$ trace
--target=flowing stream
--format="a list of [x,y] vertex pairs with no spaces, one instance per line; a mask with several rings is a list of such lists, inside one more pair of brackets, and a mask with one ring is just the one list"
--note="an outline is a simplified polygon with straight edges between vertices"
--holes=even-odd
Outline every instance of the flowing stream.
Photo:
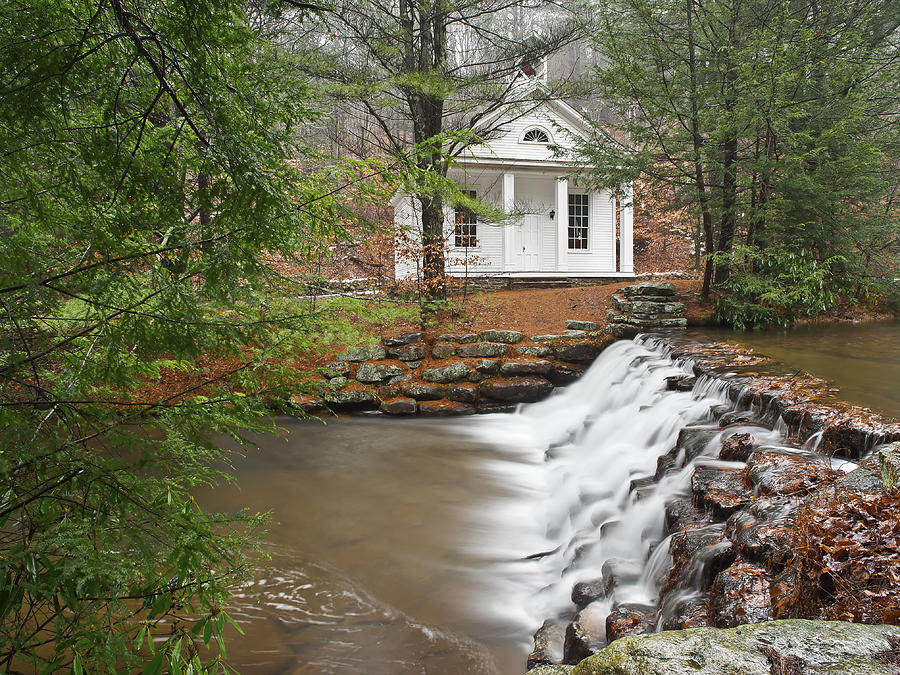
[[573,583],[599,578],[605,564],[616,566],[620,583],[580,619],[601,628],[613,603],[656,604],[662,578],[671,564],[664,536],[664,502],[687,492],[694,463],[716,453],[724,435],[749,430],[766,443],[779,444],[781,433],[756,426],[733,426],[711,437],[690,462],[683,457],[658,483],[642,480],[655,475],[658,458],[673,448],[683,427],[709,425],[729,408],[721,381],[700,378],[692,392],[666,391],[665,378],[690,372],[690,364],[672,362],[664,347],[651,340],[641,343],[621,341],[608,348],[580,380],[540,403],[522,407],[517,413],[450,419],[349,419],[327,422],[283,420],[284,434],[258,438],[259,447],[236,463],[237,484],[199,495],[206,508],[225,510],[241,507],[270,512],[276,522],[265,539],[273,561],[234,601],[233,614],[244,620],[247,638],[233,640],[229,658],[243,673],[492,674],[523,674],[532,634],[545,619],[571,620]]

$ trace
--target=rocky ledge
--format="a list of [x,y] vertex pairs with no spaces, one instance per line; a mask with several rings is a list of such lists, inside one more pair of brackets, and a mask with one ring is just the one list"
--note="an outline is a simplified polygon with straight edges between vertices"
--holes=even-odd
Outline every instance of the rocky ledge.
[[896,675],[900,662],[900,628],[891,626],[800,620],[784,620],[741,626],[725,630],[700,628],[623,638],[574,667],[553,666],[531,671],[533,675],[820,675],[843,673],[855,675]]
[[377,410],[388,415],[456,415],[507,410],[521,403],[538,401],[549,395],[556,387],[568,384],[577,379],[612,339],[599,333],[597,323],[584,320],[568,320],[564,332],[527,337],[519,331],[491,329],[477,333],[446,333],[429,338],[418,332],[383,338],[381,344],[357,346],[337,355],[336,360],[319,369],[320,380],[313,384],[313,395],[296,396],[291,400],[302,411],[314,414],[325,410],[344,411]]
[[673,284],[665,282],[643,282],[625,288],[611,298],[612,307],[607,314],[608,324],[604,330],[617,338],[630,338],[640,333],[663,329],[684,329],[687,325],[687,320],[684,315],[686,306],[675,298],[676,290]]

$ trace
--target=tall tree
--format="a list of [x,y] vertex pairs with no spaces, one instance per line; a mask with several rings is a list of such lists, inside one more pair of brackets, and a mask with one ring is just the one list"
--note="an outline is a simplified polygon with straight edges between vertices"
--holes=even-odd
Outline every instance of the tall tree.
[[305,37],[311,74],[327,84],[334,99],[349,108],[355,120],[350,131],[362,137],[356,147],[399,160],[405,189],[416,198],[420,211],[425,284],[432,293],[441,295],[444,272],[444,200],[465,199],[445,178],[454,157],[469,145],[491,135],[496,128],[484,123],[500,110],[518,105],[520,112],[550,92],[517,87],[524,75],[533,74],[547,56],[573,38],[573,26],[569,16],[554,4],[543,0],[400,0],[390,2],[341,0],[319,17],[318,30]]
[[[264,388],[288,327],[302,328],[305,317],[275,311],[259,297],[276,276],[262,263],[261,252],[308,253],[334,232],[338,205],[329,200],[341,171],[315,172],[309,168],[322,160],[294,143],[294,129],[311,118],[304,80],[248,27],[241,2],[96,0],[75,3],[52,0],[14,0],[0,5],[0,396],[0,670],[124,672],[148,660],[147,672],[222,670],[218,657],[203,667],[196,641],[222,640],[227,618],[222,609],[230,584],[247,573],[248,534],[260,521],[252,515],[222,516],[203,512],[190,496],[191,487],[223,478],[210,464],[223,456],[209,440],[213,432],[260,428],[261,403],[249,394]],[[192,366],[200,356],[226,361],[208,378]]]
[[[813,265],[840,256],[854,265],[834,265],[848,274],[856,268],[873,228],[896,228],[897,211],[884,208],[897,188],[896,174],[889,169],[896,159],[899,55],[896,46],[900,18],[895,1],[837,3],[830,0],[731,0],[706,4],[691,0],[624,0],[599,11],[598,47],[608,60],[597,72],[598,96],[616,110],[615,122],[601,129],[584,148],[585,162],[598,166],[597,181],[611,183],[638,174],[673,186],[684,204],[693,205],[702,224],[707,261],[703,294],[708,294],[713,283],[726,286],[736,241],[778,252],[782,246],[809,253]],[[856,245],[847,240],[853,231]]]

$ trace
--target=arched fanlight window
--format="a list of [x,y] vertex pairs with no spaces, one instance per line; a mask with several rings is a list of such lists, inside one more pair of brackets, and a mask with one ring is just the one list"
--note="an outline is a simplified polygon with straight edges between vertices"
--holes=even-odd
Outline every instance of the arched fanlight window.
[[551,141],[546,131],[538,128],[533,128],[526,131],[522,137],[522,141],[528,143],[536,143],[547,144]]

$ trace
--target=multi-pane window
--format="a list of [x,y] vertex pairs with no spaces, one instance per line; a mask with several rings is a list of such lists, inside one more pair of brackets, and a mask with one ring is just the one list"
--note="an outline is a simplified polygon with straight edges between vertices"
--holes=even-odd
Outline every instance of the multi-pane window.
[[[477,244],[477,218],[475,213],[470,209],[461,205],[456,207],[455,214],[455,232],[454,243],[457,248],[474,248]],[[470,189],[466,194],[472,199],[476,199],[476,191]]]
[[577,250],[588,249],[589,204],[587,194],[569,194],[568,199],[568,249]]

